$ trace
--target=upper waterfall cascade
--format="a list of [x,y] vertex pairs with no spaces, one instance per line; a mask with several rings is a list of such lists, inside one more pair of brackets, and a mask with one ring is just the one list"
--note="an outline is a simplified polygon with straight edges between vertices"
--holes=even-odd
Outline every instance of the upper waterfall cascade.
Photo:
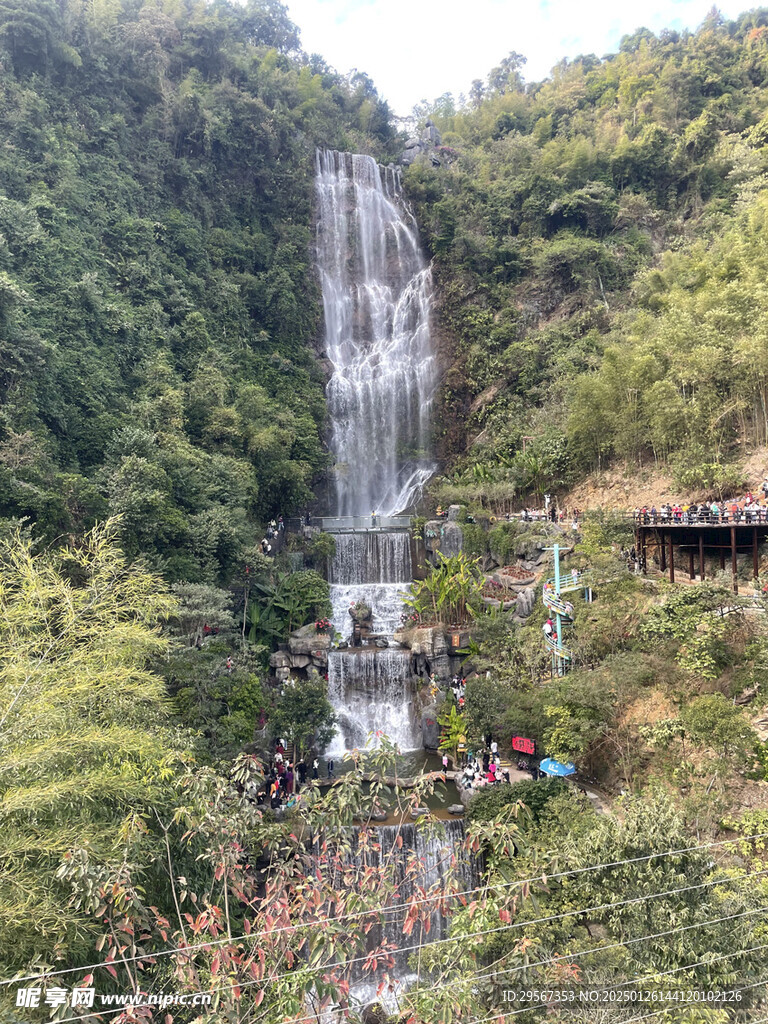
[[318,201],[317,257],[321,283],[325,321],[326,353],[334,369],[326,391],[332,428],[330,445],[335,457],[336,514],[343,516],[366,515],[375,509],[382,515],[393,515],[411,506],[436,467],[427,457],[429,419],[437,369],[430,336],[431,274],[419,246],[415,223],[402,199],[399,169],[381,167],[369,156],[318,150],[316,156],[316,186]]

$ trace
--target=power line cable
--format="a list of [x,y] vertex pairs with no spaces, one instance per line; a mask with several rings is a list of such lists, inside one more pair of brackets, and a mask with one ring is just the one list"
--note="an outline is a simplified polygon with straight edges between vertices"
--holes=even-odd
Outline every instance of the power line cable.
[[[737,914],[725,916],[676,928],[653,934],[546,959],[535,963],[521,965],[502,972],[494,972],[494,976],[511,973],[562,961],[639,943],[727,921],[739,919],[768,911],[768,906]],[[307,967],[260,979],[235,983],[224,989],[218,989],[217,994],[258,985],[266,986],[288,978],[346,967],[370,960],[370,955],[312,967]],[[451,936],[429,943],[383,951],[381,955],[391,955],[395,953],[409,952],[450,942],[476,937],[481,937],[509,930],[511,926],[505,925],[497,928],[475,933],[471,936]],[[100,1010],[90,1014],[85,1014],[80,1017],[63,1018],[58,1024],[80,1020],[90,1016],[103,1015]],[[192,997],[209,994],[203,991],[186,994]],[[119,1007],[114,1011],[107,1012],[120,1012],[124,1007]]]
[[[593,990],[600,994],[612,991],[625,986],[650,981],[720,961],[768,949],[768,943],[759,946],[726,954],[673,969],[663,972],[656,972],[613,985]],[[461,981],[466,982],[471,981],[475,983],[496,976],[496,971],[485,975],[473,972],[462,977]],[[512,1016],[525,1012],[550,1008],[544,1003],[536,1003],[514,1011],[506,1011],[506,1016]],[[432,986],[406,990],[404,994],[410,997],[439,988],[445,988],[445,985]],[[305,1024],[316,1020],[316,1016],[295,1019],[291,1024]],[[322,1012],[326,1014],[345,1012],[344,1008],[333,1008]]]
[[[271,935],[371,916],[375,914],[385,914],[417,905],[474,894],[483,888],[496,890],[579,875],[607,868],[612,868],[740,842],[768,838],[767,832],[752,836],[718,841],[605,863],[549,874],[544,873],[530,878],[466,890],[455,893],[442,893],[390,907],[378,907],[317,921],[296,924],[244,934],[233,938],[223,938],[185,946],[174,947],[152,953],[120,958],[109,962],[109,967],[172,955],[176,953],[189,953]],[[27,981],[39,980],[103,968],[107,965],[103,961],[83,966],[43,972],[0,980],[0,987]],[[603,908],[586,908],[572,913],[578,913]],[[539,923],[530,921],[525,924]],[[642,900],[650,897],[636,898]]]

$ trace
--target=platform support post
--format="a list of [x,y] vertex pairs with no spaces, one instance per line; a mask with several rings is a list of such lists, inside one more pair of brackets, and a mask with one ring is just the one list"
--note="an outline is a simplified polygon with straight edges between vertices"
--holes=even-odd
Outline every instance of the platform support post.
[[731,525],[730,531],[731,543],[731,556],[732,582],[734,593],[738,593],[738,587],[737,572],[738,568],[737,561],[736,530],[735,526]]
[[699,572],[701,581],[703,582],[705,578],[704,546],[703,535],[699,534]]
[[759,564],[758,541],[758,533],[756,525],[753,529],[753,578],[757,579],[759,575]]

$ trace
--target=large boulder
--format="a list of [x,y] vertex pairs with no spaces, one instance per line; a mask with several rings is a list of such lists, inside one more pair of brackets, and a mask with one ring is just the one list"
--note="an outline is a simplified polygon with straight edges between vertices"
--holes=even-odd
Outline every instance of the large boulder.
[[420,139],[409,139],[399,161],[404,165],[407,166],[413,163],[421,154],[424,150],[424,145]]
[[535,603],[535,592],[534,588],[530,587],[521,591],[518,596],[516,604],[516,616],[522,619],[528,618],[532,614]]
[[291,634],[291,638],[300,638],[315,637],[316,632],[314,623],[310,623],[295,630]]
[[463,549],[463,533],[460,525],[456,522],[449,522],[444,523],[442,534],[442,540],[441,551],[447,557],[451,557],[459,555]]
[[449,640],[443,627],[421,627],[407,633],[395,635],[395,639],[406,644],[410,649],[417,665],[423,665],[424,669],[423,674],[429,675],[434,674],[438,680],[444,680],[449,678],[451,673],[449,651]]
[[434,146],[440,146],[442,142],[440,133],[431,119],[428,119],[422,132],[422,139]]
[[433,750],[437,750],[439,744],[440,730],[437,720],[438,711],[436,705],[432,704],[423,710],[422,715],[422,741],[425,748]]
[[[447,557],[458,555],[463,550],[463,535],[461,526],[456,520],[437,519],[426,522],[424,529],[424,539],[427,555],[434,564],[437,559],[437,551],[441,552]],[[459,506],[452,506],[453,509]]]
[[327,635],[315,633],[312,626],[312,635],[292,635],[289,639],[288,644],[290,655],[303,655],[310,656],[315,655],[319,652],[327,652],[331,644],[331,637]]

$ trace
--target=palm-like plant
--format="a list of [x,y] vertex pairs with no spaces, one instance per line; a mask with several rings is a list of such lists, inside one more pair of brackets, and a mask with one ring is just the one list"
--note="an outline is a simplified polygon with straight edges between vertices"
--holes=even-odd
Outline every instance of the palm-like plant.
[[462,553],[456,556],[447,557],[439,553],[437,566],[433,567],[426,579],[414,582],[409,593],[405,598],[405,603],[412,608],[423,618],[431,617],[433,622],[445,625],[462,625],[468,623],[477,614],[481,607],[482,580],[476,559],[470,559]]
[[458,760],[458,747],[466,742],[466,721],[463,713],[459,712],[456,706],[452,704],[438,716],[438,722],[441,727],[441,736],[438,749],[451,753],[455,761]]

